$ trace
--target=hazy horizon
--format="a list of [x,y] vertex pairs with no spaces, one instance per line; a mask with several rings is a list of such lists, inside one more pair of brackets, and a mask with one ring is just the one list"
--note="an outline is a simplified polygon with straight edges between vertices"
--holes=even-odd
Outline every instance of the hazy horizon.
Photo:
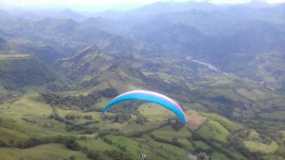
[[24,0],[26,1],[18,0],[1,0],[0,5],[0,9],[26,9],[30,10],[47,9],[71,9],[77,11],[93,11],[116,10],[126,10],[135,8],[154,3],[161,2],[208,2],[214,4],[239,4],[253,2],[264,2],[270,4],[274,4],[285,3],[285,0],[146,0],[142,1],[138,0],[107,0],[103,1],[95,0],[39,0]]

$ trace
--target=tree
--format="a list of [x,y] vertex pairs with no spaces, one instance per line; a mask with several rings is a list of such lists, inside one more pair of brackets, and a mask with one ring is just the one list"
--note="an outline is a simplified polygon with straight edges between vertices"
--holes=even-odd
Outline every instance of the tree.
[[197,156],[197,160],[209,160],[209,159],[208,155],[204,152],[200,152]]
[[69,149],[74,150],[79,150],[80,148],[79,144],[75,141],[77,140],[70,138],[72,139],[66,139],[64,142],[65,146]]

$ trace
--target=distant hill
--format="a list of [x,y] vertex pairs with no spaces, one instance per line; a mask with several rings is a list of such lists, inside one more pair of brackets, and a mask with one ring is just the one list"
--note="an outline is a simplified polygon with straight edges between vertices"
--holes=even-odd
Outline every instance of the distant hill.
[[17,54],[19,55],[0,55],[0,66],[1,80],[0,78],[1,83],[4,87],[9,89],[11,90],[15,90],[19,89],[23,87],[32,86],[39,86],[44,84],[55,80],[55,78],[52,72],[43,64],[37,60],[33,58],[32,58],[28,55],[23,55]]
[[0,49],[4,49],[6,41],[4,39],[0,38]]

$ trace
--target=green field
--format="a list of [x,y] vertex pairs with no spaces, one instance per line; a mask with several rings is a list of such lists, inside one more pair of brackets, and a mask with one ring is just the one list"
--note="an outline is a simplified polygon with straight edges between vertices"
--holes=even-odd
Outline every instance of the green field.
[[78,160],[89,160],[86,156],[80,152],[76,151],[72,151],[60,144],[44,144],[46,145],[41,145],[34,147],[25,149],[9,148],[0,148],[0,155],[1,159],[10,160],[22,160],[26,159],[33,160],[52,160],[50,159],[59,160],[66,160],[64,159],[71,160],[73,159]]
[[[138,111],[146,120],[143,125],[136,123],[137,114],[133,114],[128,121],[118,122],[114,122],[111,120],[102,119],[101,113],[95,111],[87,112],[62,106],[54,106],[44,103],[38,92],[31,91],[11,102],[4,103],[0,105],[0,159],[10,160],[17,159],[21,160],[24,159],[54,159],[63,160],[76,159],[81,160],[99,158],[105,160],[118,156],[124,159],[137,159],[141,153],[145,154],[151,159],[162,160],[167,158],[181,160],[186,158],[188,153],[194,153],[206,152],[214,159],[227,159],[229,152],[233,152],[236,157],[242,157],[243,154],[233,148],[225,149],[220,147],[224,145],[231,145],[229,140],[232,134],[243,128],[243,126],[218,115],[200,112],[203,116],[207,117],[207,121],[194,132],[187,125],[177,130],[169,125],[159,127],[159,125],[166,122],[170,118],[174,118],[174,116],[161,107],[149,105],[142,105]],[[260,137],[253,129],[248,138],[244,139],[243,144],[244,148],[250,152],[255,153],[270,154],[275,153],[278,149],[278,145],[274,141],[270,144],[262,144],[252,140]],[[54,118],[54,112],[63,119]],[[107,102],[98,101],[98,105],[102,105]],[[107,115],[112,117],[118,114],[108,113]],[[61,119],[69,120],[68,123]]]

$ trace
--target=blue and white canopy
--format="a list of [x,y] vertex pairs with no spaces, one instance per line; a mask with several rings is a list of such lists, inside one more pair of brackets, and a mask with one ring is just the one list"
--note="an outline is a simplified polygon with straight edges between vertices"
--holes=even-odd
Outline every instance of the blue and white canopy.
[[156,92],[144,90],[136,90],[132,91],[126,92],[112,99],[106,106],[103,110],[103,112],[107,112],[108,111],[115,105],[126,101],[139,100],[140,100],[152,103],[158,104],[163,107],[173,112],[177,117],[181,124],[182,122],[183,126],[187,121],[187,119],[183,110],[181,106],[174,100],[166,96]]

